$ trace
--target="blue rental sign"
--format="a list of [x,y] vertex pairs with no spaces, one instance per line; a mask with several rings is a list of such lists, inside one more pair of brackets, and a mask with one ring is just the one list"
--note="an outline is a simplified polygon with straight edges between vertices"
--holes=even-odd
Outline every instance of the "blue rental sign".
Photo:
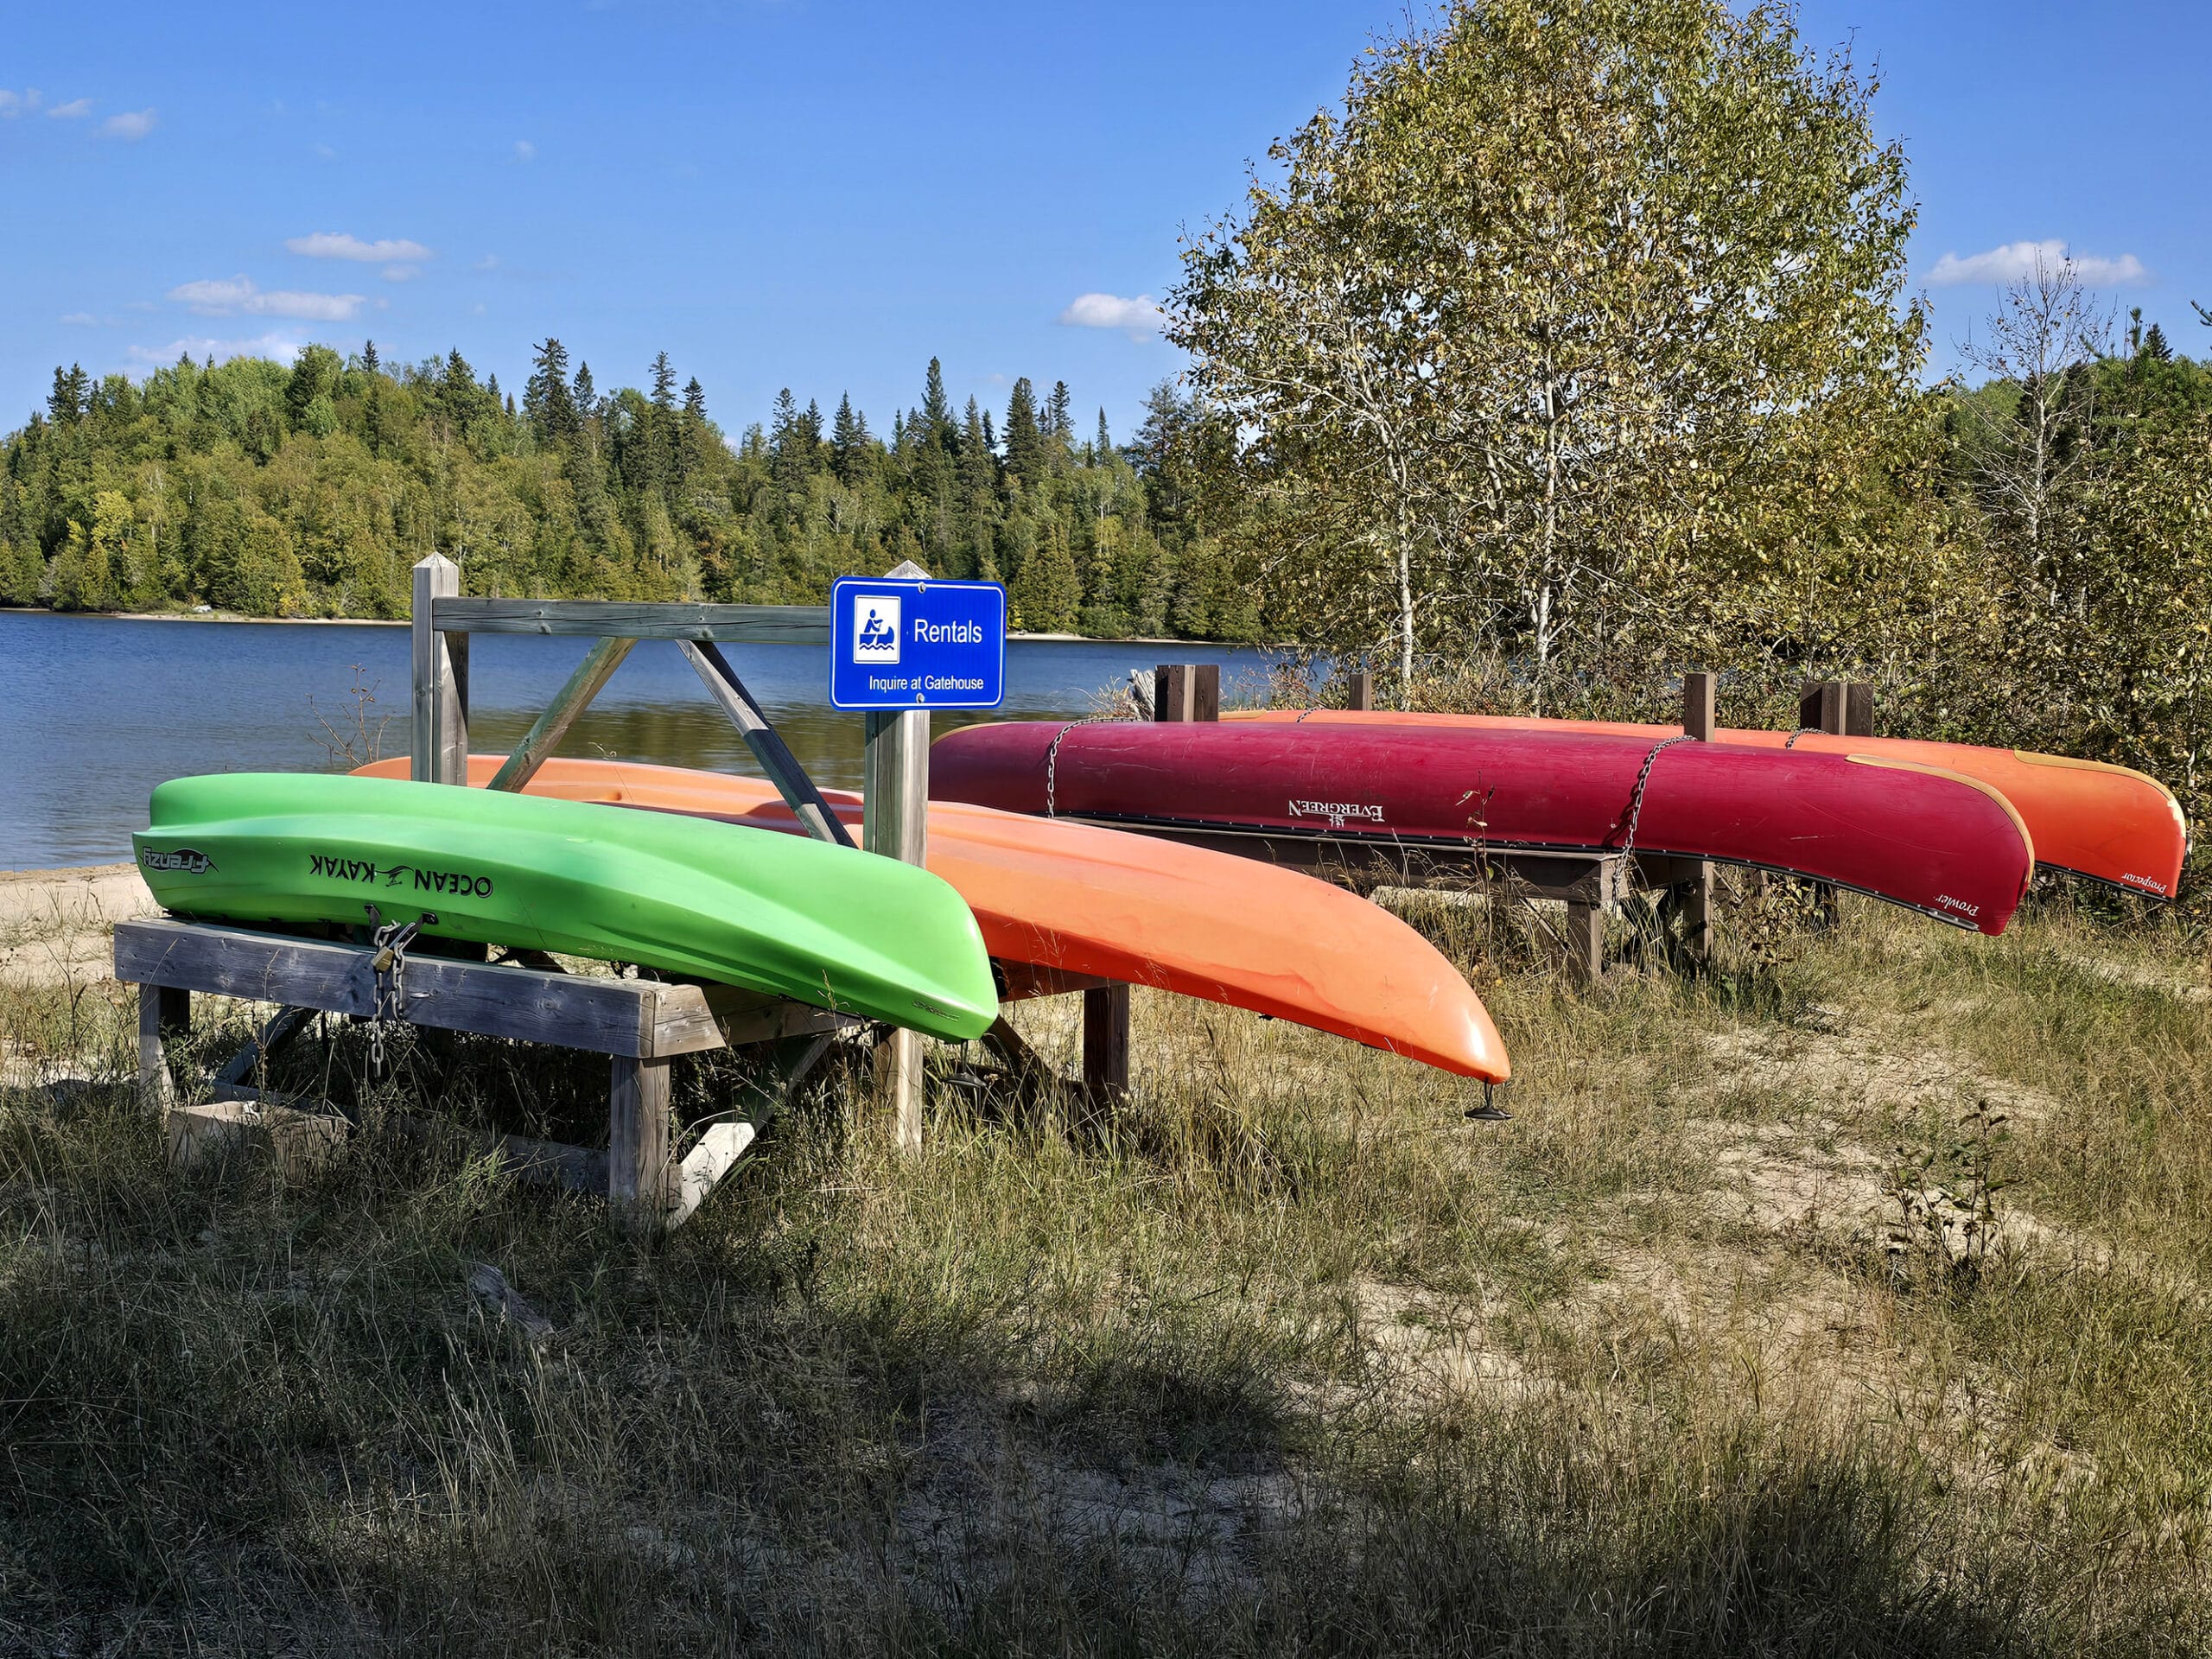
[[844,578],[834,582],[830,604],[831,652],[830,702],[836,708],[852,709],[995,709],[1003,702],[1007,607],[1005,588],[996,582]]

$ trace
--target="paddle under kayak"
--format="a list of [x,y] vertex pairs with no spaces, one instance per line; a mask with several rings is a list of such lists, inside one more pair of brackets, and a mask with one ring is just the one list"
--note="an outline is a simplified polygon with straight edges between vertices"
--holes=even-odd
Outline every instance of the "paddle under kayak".
[[[933,802],[929,810],[928,863],[972,908],[990,955],[1002,963],[1140,984],[1268,1014],[1406,1056],[1460,1075],[1503,1082],[1510,1071],[1505,1049],[1482,1002],[1457,970],[1419,933],[1383,910],[1306,876],[1212,852],[1075,823],[1047,823],[973,806]],[[749,778],[620,761],[552,759],[529,782],[528,794],[688,814],[798,835],[801,828],[769,784]],[[859,796],[833,790],[825,798],[857,830],[862,810]],[[469,781],[481,787],[499,767],[500,756],[472,756]],[[365,769],[373,775],[404,775],[404,760]]]
[[[1717,740],[1732,745],[1904,760],[1954,772],[1993,786],[2012,804],[2031,836],[2038,864],[2158,897],[2173,897],[2188,850],[2187,823],[2177,798],[2153,777],[2111,764],[2011,749],[1912,740],[1728,728],[1716,734]],[[1251,711],[1224,715],[1224,720],[1270,723],[1408,726],[1486,731],[1547,731],[1656,741],[1679,733],[1680,727],[1499,716],[1318,709]]]
[[978,1037],[998,1015],[990,966],[973,915],[943,880],[907,865],[821,842],[748,835],[725,824],[380,778],[285,774],[233,774],[172,780],[153,792],[150,828],[134,836],[137,863],[156,900],[174,912],[242,924],[364,923],[372,904],[387,923],[416,919],[429,935],[645,965],[904,1026],[954,1041]]
[[1338,843],[1551,852],[1616,851],[1725,861],[1815,877],[1991,934],[2000,931],[2020,900],[2034,861],[2031,839],[2001,793],[1974,779],[1910,762],[1681,741],[1662,749],[1639,738],[1375,726],[1039,721],[976,725],[949,733],[932,747],[931,794],[947,799],[1172,834],[1219,832],[1225,849],[1253,836],[1303,836]]

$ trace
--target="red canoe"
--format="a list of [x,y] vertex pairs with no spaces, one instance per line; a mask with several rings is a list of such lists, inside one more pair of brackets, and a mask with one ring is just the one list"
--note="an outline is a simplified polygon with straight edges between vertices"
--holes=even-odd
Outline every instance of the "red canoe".
[[1991,934],[2001,931],[2024,893],[2035,855],[2019,817],[1999,791],[1972,779],[1911,762],[1677,741],[1663,748],[1640,738],[1373,726],[1007,722],[954,730],[932,746],[932,798],[1166,833],[1223,831],[1222,846],[1237,846],[1236,833],[1414,848],[1566,852],[1629,849],[1643,855],[1719,861],[1815,877]]
[[[2156,897],[2171,898],[2176,893],[2188,849],[2188,825],[2177,800],[2162,784],[2139,771],[2106,763],[2018,750],[1914,740],[1729,728],[1716,734],[1723,743],[1910,761],[1961,773],[1997,788],[2017,810],[2031,832],[2038,863]],[[1423,726],[1481,731],[1546,731],[1573,734],[1627,736],[1650,742],[1680,732],[1679,727],[1503,716],[1318,709],[1307,711],[1267,710],[1224,715],[1224,720],[1296,723]]]

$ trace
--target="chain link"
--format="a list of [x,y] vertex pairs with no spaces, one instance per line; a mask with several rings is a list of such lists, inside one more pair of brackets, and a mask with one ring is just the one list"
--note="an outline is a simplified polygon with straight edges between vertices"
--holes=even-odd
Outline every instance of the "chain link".
[[1663,739],[1655,744],[1644,759],[1626,811],[1626,830],[1621,851],[1625,855],[1633,855],[1637,830],[1646,788],[1656,761],[1661,753],[1677,744],[1701,741],[1688,734]]
[[1800,737],[1809,734],[1827,734],[1825,728],[1800,727],[1790,734],[1785,742],[1785,750],[1792,750]]
[[369,1028],[370,1062],[372,1074],[383,1072],[386,1033],[404,1020],[404,978],[407,950],[420,931],[424,918],[408,922],[378,925],[372,938],[376,953],[371,963],[375,985]]
[[1062,742],[1069,734],[1078,727],[1093,723],[1116,721],[1116,716],[1108,714],[1090,715],[1068,723],[1061,728],[1052,741],[1047,751],[1046,817],[1050,817],[1056,816],[1056,777],[1057,756]]

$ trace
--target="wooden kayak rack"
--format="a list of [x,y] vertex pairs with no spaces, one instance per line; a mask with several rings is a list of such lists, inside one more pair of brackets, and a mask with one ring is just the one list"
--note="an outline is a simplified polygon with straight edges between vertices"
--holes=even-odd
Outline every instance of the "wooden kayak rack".
[[[1709,955],[1716,898],[1713,866],[1703,861],[1634,853],[1538,852],[1209,827],[1115,823],[1112,826],[1270,861],[1324,876],[1419,887],[1441,880],[1454,886],[1503,886],[1513,897],[1560,901],[1566,908],[1565,935],[1554,934],[1564,970],[1577,982],[1590,983],[1602,976],[1605,964],[1605,918],[1634,893],[1671,893],[1681,919],[1683,953],[1695,962]],[[1220,717],[1219,667],[1216,664],[1160,664],[1154,671],[1151,717],[1157,721],[1214,721]],[[1800,728],[1848,735],[1872,735],[1873,689],[1865,683],[1807,682],[1800,696]],[[1682,677],[1683,734],[1708,741],[1717,728],[1714,673],[1694,670]],[[1372,673],[1363,669],[1349,675],[1347,709],[1374,709]],[[1820,883],[1824,908],[1833,909],[1833,890]]]
[[[925,1076],[920,1035],[728,988],[569,975],[535,952],[535,965],[459,959],[446,941],[407,957],[401,1006],[382,1013],[410,1024],[605,1054],[610,1062],[608,1144],[595,1149],[498,1135],[491,1138],[519,1170],[606,1196],[632,1225],[653,1232],[682,1223],[743,1155],[764,1118],[840,1039],[873,1034],[877,1092],[889,1107],[897,1145],[920,1146]],[[809,835],[849,847],[853,839],[721,652],[721,644],[829,644],[828,607],[461,598],[457,565],[435,553],[413,567],[410,775],[419,781],[467,785],[469,636],[481,632],[588,637],[595,642],[489,785],[518,791],[535,774],[640,639],[674,639]],[[254,1129],[320,1147],[343,1135],[343,1117],[261,1097],[248,1081],[268,1055],[322,1014],[366,1020],[379,1015],[374,952],[364,944],[165,919],[118,925],[114,952],[118,980],[142,986],[139,1061],[143,1098],[170,1116],[172,1154],[193,1156],[200,1137]],[[867,715],[862,849],[918,865],[925,864],[929,711],[912,709]],[[1083,1098],[1105,1100],[1128,1090],[1128,986],[1004,964],[1005,1001],[1067,994],[1084,998]],[[670,1064],[676,1055],[725,1046],[760,1051],[750,1118],[727,1112],[693,1127],[697,1141],[679,1160],[670,1142]],[[164,1043],[189,1032],[194,993],[277,1005],[278,1013],[207,1084],[208,1102],[181,1104]],[[1003,1018],[982,1040],[1028,1082],[1057,1081]],[[920,567],[903,563],[889,576],[926,578]]]
[[[607,1056],[610,1065],[607,1144],[593,1148],[494,1133],[486,1141],[522,1173],[605,1197],[631,1226],[651,1233],[682,1224],[747,1151],[762,1123],[843,1033],[863,1032],[867,1022],[801,1003],[721,986],[571,975],[553,969],[424,954],[407,955],[397,976],[378,974],[371,946],[167,918],[118,924],[114,941],[117,978],[141,986],[138,1062],[142,1097],[151,1109],[168,1109],[172,1155],[193,1156],[198,1137],[252,1128],[312,1149],[342,1140],[348,1123],[327,1102],[286,1102],[253,1083],[268,1057],[323,1014],[562,1046]],[[671,1073],[676,1056],[725,1047],[755,1050],[760,1063],[746,1113],[721,1112],[690,1127],[695,1143],[679,1158],[671,1141]],[[207,1104],[190,1100],[200,1088],[178,1086],[167,1045],[190,1033],[194,994],[275,1004],[282,1010],[206,1084]]]

